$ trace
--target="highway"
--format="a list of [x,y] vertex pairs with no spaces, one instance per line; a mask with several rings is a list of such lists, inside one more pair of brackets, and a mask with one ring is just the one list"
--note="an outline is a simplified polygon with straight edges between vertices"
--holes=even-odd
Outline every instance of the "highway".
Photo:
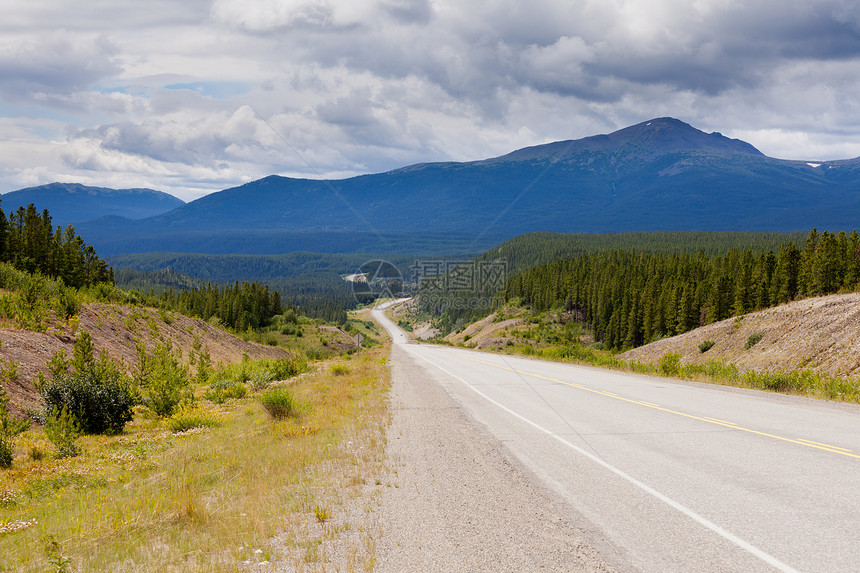
[[620,569],[657,572],[722,571],[860,571],[860,407],[799,398],[437,346],[409,343],[406,335],[377,309],[372,314],[393,336],[392,360],[409,361],[419,367],[422,383],[440,385],[454,401],[553,494],[571,520],[602,535]]

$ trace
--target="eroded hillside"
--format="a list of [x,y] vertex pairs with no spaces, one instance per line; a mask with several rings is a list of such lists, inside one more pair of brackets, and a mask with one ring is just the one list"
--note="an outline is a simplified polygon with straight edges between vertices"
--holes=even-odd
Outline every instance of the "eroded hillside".
[[169,342],[174,348],[180,350],[185,361],[189,359],[196,339],[201,346],[208,349],[213,363],[240,361],[245,354],[252,359],[279,358],[291,356],[287,350],[245,341],[202,320],[153,309],[105,304],[87,304],[82,307],[75,329],[53,327],[47,333],[7,328],[0,329],[0,358],[8,364],[18,363],[17,376],[4,385],[11,398],[11,408],[14,415],[21,417],[26,409],[38,407],[39,396],[32,383],[39,370],[47,373],[46,364],[53,354],[61,350],[72,356],[75,332],[86,331],[93,337],[96,355],[104,349],[113,360],[120,361],[130,368],[137,364],[137,345],[142,342],[149,350],[159,341]]
[[[788,372],[798,369],[812,369],[826,374],[848,377],[860,377],[860,292],[799,300],[787,304],[708,325],[675,337],[663,339],[618,355],[619,359],[656,364],[666,353],[677,352],[683,364],[703,364],[712,360],[734,364],[741,371],[751,370],[777,372]],[[704,352],[699,349],[707,341],[712,341],[714,345]]]

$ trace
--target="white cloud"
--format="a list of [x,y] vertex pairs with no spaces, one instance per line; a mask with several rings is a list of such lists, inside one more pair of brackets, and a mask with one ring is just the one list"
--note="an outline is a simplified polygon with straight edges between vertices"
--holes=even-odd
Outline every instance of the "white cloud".
[[452,0],[194,0],[174,2],[8,0],[0,27],[0,174],[5,189],[60,179],[161,188],[188,198],[273,173],[307,176],[341,176],[390,169],[419,161],[480,159],[538,143],[608,132],[655,116],[675,116],[700,128],[746,139],[769,155],[811,160],[860,156],[860,110],[855,95],[860,89],[860,8],[846,0],[761,0],[752,4],[735,0],[584,0],[572,3],[559,0],[460,2]]

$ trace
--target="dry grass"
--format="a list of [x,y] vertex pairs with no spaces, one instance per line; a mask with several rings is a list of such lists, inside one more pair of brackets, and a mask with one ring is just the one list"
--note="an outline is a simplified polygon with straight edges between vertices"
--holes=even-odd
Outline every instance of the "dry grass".
[[86,436],[78,440],[85,454],[72,460],[32,459],[27,452],[50,449],[41,430],[31,430],[18,440],[14,469],[0,474],[0,526],[11,524],[12,533],[0,533],[0,570],[43,571],[49,568],[49,560],[68,559],[70,568],[77,571],[214,571],[259,570],[262,561],[290,570],[324,570],[336,565],[339,570],[365,570],[373,565],[376,530],[344,520],[350,502],[368,496],[367,484],[381,481],[389,379],[386,363],[387,348],[379,348],[349,361],[350,373],[333,376],[324,365],[285,384],[303,407],[300,416],[272,421],[253,396],[217,407],[204,401],[199,405],[220,422],[219,426],[171,434],[164,422],[139,416],[120,437]]

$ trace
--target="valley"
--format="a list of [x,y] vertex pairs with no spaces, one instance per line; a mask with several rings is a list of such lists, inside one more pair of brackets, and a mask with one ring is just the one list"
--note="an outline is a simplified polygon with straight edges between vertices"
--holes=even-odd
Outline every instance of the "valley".
[[[807,538],[802,560],[780,539],[756,537],[765,524],[738,525],[735,506],[723,503],[678,452],[697,452],[703,435],[716,430],[746,457],[780,465],[779,454],[750,436],[774,438],[794,456],[820,463],[812,449],[841,454],[833,475],[849,475],[856,449],[850,429],[860,397],[860,235],[855,231],[857,160],[804,162],[771,159],[743,141],[703,132],[673,118],[659,118],[605,135],[541,145],[479,162],[422,164],[344,180],[312,180],[270,176],[184,204],[149,189],[120,190],[57,184],[5,194],[0,229],[0,374],[3,380],[0,493],[0,555],[0,569],[39,570],[56,562],[87,570],[214,570],[335,570],[481,567],[599,570],[699,570],[718,560],[726,569],[805,568],[818,559],[841,571],[855,554],[840,536],[839,500],[830,496],[823,531],[840,542],[834,556],[821,555],[822,536]],[[787,498],[748,499],[725,451],[709,475],[764,519],[787,504]],[[615,493],[588,490],[594,504],[575,500],[585,481],[616,481]],[[809,410],[810,433],[793,435],[790,409]],[[535,447],[570,470],[562,475],[530,455]],[[780,486],[800,493],[805,470],[787,473]],[[702,551],[669,551],[677,533]],[[824,409],[847,423],[834,429],[815,417]],[[429,517],[418,527],[403,516],[419,505]],[[802,515],[782,517],[795,529],[810,521]],[[371,307],[392,297],[388,318]],[[676,479],[650,480],[669,464]],[[683,439],[661,440],[681,423]],[[768,425],[757,424],[755,411],[769,411]],[[675,533],[651,536],[659,522]],[[613,441],[619,427],[636,438]],[[98,427],[101,410],[116,417]],[[751,480],[769,484],[766,470]],[[623,408],[622,420],[603,414]],[[492,551],[474,545],[488,538]]]

